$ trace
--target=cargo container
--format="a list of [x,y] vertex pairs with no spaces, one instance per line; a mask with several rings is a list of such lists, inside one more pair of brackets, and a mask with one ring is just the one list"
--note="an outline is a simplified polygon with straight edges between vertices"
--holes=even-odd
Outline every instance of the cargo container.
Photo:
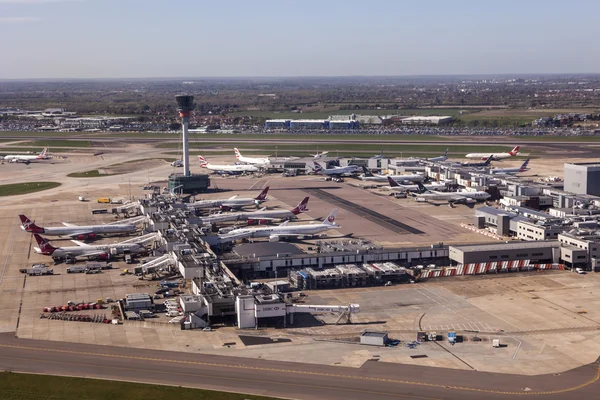
[[498,348],[501,347],[500,343],[500,339],[493,339],[493,346],[494,348]]
[[107,197],[100,197],[102,198],[98,198],[97,201],[99,203],[103,203],[107,204],[111,203],[111,199]]

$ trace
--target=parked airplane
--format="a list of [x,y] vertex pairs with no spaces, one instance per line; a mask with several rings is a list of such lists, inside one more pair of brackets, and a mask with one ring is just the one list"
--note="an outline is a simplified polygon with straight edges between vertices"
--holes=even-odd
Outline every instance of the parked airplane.
[[188,205],[191,208],[209,208],[220,207],[223,211],[228,211],[232,209],[238,209],[247,206],[254,205],[258,206],[263,202],[267,200],[267,195],[269,188],[267,185],[256,198],[238,198],[237,195],[231,197],[227,199],[203,200],[197,201]]
[[204,157],[198,155],[198,159],[200,163],[200,166],[219,173],[223,173],[234,174],[246,172],[258,172],[259,168],[253,165],[244,164],[236,165],[214,164],[209,163]]
[[78,225],[62,222],[65,227],[40,227],[23,214],[18,214],[22,224],[21,227],[24,231],[32,233],[43,234],[50,236],[66,236],[82,240],[88,240],[95,239],[100,235],[104,234],[125,233],[135,232],[137,228],[135,224],[115,224],[93,225],[78,226]]
[[346,176],[351,175],[357,173],[361,170],[361,167],[356,165],[349,165],[344,167],[334,166],[331,168],[323,168],[317,163],[313,163],[313,166],[307,165],[317,174],[324,174],[330,176],[342,176],[342,175]]
[[200,218],[202,224],[206,225],[229,221],[247,221],[248,224],[261,225],[274,220],[293,219],[299,214],[308,211],[307,206],[309,197],[305,197],[296,207],[291,210],[268,210],[265,208],[256,211],[248,212],[243,211],[239,212],[215,214]]
[[490,165],[493,157],[493,155],[488,155],[487,157],[483,159],[485,161],[481,162],[480,161],[474,162],[465,162],[461,164],[460,165],[460,166],[465,167],[486,167]]
[[363,173],[358,178],[364,181],[383,182],[387,182],[389,177],[396,181],[401,182],[422,182],[425,180],[425,176],[420,174],[393,175],[382,175],[372,174],[367,168],[363,167]]
[[321,223],[308,224],[288,225],[288,220],[277,226],[276,226],[241,228],[230,231],[227,235],[245,235],[249,234],[251,238],[260,237],[269,237],[269,241],[274,242],[278,241],[282,238],[304,236],[312,236],[326,231],[330,229],[340,228],[335,223],[335,218],[337,213],[337,209],[334,209],[330,215]]
[[425,159],[425,161],[435,162],[439,162],[446,161],[448,158],[447,154],[449,149],[449,148],[447,148],[442,156],[441,156],[430,158]]
[[415,195],[418,201],[441,200],[453,204],[466,204],[468,205],[476,203],[478,201],[484,201],[491,197],[489,193],[481,191],[471,192],[447,192],[431,191],[426,188],[420,183],[418,184],[419,192]]
[[46,148],[45,147],[39,155],[8,155],[4,156],[4,160],[11,163],[16,162],[21,162],[27,164],[29,164],[31,161],[44,160],[48,159],[50,157],[47,155],[48,149]]
[[[389,186],[384,186],[380,189],[391,191],[402,192],[408,192],[406,191],[415,192],[419,191],[419,184],[408,185],[400,184],[395,180],[390,177],[388,177]],[[435,182],[430,183],[422,185],[428,190],[442,190],[446,189],[445,183]]]
[[513,175],[521,172],[525,172],[529,170],[528,165],[528,164],[530,160],[529,157],[520,167],[508,168],[495,168],[490,170],[491,175],[492,174],[500,174]]
[[[492,153],[491,156],[493,160],[497,160],[506,159],[514,156],[518,154],[519,150],[519,146],[515,146],[510,152],[506,153]],[[490,157],[490,153],[470,153],[465,156],[467,158],[477,158],[483,160],[484,160],[488,157]]]
[[38,233],[33,233],[39,247],[34,247],[35,251],[40,254],[51,256],[55,258],[78,257],[97,258],[109,259],[111,255],[117,254],[130,253],[136,254],[145,252],[146,248],[142,245],[133,241],[140,239],[138,238],[118,243],[102,245],[90,245],[77,241],[73,241],[77,246],[55,247],[50,244],[48,240],[42,237]]
[[242,156],[238,149],[234,148],[235,155],[237,160],[243,163],[257,165],[261,166],[265,166],[270,164],[270,162],[269,158],[260,158],[246,157]]

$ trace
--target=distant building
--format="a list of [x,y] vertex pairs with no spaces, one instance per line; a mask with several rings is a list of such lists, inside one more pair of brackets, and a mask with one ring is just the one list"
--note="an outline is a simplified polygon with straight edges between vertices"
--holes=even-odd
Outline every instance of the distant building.
[[600,163],[564,163],[564,190],[571,193],[591,195],[596,196],[600,196]]
[[452,122],[453,118],[450,116],[414,116],[412,117],[403,118],[401,121],[402,124],[415,125],[444,125]]

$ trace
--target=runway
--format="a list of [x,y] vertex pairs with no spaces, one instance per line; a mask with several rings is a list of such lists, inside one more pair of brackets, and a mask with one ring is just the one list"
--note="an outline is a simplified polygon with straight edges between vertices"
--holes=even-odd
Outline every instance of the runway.
[[327,400],[360,399],[457,399],[465,400],[500,399],[518,395],[535,399],[594,399],[600,389],[598,362],[561,374],[534,376],[522,376],[382,363],[371,360],[359,368],[281,362],[231,357],[56,342],[18,339],[9,333],[0,335],[0,368],[7,371],[131,381],[219,390],[295,399],[323,399]]

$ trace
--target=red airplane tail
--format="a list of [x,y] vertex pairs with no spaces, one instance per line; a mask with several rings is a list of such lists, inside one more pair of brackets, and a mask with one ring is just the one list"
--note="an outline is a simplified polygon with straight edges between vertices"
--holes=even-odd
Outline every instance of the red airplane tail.
[[25,231],[33,233],[44,233],[44,229],[40,227],[39,227],[32,221],[29,218],[22,214],[19,214],[19,219],[20,217],[22,227]]
[[264,201],[267,199],[267,195],[269,188],[269,186],[266,186],[261,192],[255,199],[255,200],[260,201]]
[[52,255],[56,249],[56,248],[51,245],[46,239],[38,235],[40,234],[35,233],[34,236],[39,246],[41,253],[47,255]]
[[516,146],[508,153],[512,156],[516,155],[519,151],[519,146]]
[[304,212],[308,211],[307,205],[309,198],[307,195],[293,210],[292,208],[291,212],[295,215],[297,215]]

